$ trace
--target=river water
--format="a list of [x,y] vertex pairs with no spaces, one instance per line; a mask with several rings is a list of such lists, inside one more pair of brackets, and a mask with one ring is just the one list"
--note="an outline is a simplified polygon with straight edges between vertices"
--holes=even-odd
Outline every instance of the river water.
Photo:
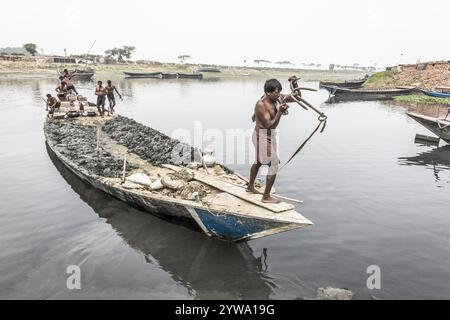
[[[450,147],[442,143],[439,147],[413,143],[416,133],[432,135],[405,115],[405,108],[377,102],[326,103],[326,91],[305,92],[305,98],[328,114],[328,122],[324,133],[317,133],[297,157],[279,173],[276,183],[277,193],[305,201],[296,209],[314,222],[313,226],[239,244],[226,243],[162,220],[133,208],[83,183],[48,154],[43,136],[44,105],[42,98],[57,86],[52,79],[22,79],[3,77],[0,82],[0,297],[4,299],[249,299],[298,299],[315,297],[318,287],[347,288],[355,292],[355,299],[450,298]],[[255,101],[262,95],[264,79],[243,78],[230,80],[167,80],[147,79],[129,80],[117,79],[116,84],[125,99],[116,108],[118,112],[170,135],[191,134],[191,139],[223,137],[222,145],[228,145],[227,131],[252,129],[251,115]],[[292,105],[289,115],[280,121],[279,146],[283,163],[317,125],[317,114]],[[235,155],[225,160],[229,166],[248,176],[250,156],[241,157],[248,152],[248,145],[220,149],[220,143],[215,156]],[[67,290],[67,268],[72,264],[81,268],[81,290]],[[379,266],[381,289],[368,290],[369,266]],[[94,102],[93,83],[77,83],[80,92]],[[317,88],[319,83],[312,82],[301,85]]]

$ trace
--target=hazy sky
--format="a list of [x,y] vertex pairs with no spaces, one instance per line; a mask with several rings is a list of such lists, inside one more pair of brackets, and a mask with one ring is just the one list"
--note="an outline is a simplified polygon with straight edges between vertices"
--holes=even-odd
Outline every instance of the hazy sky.
[[372,65],[376,62],[380,66],[398,63],[413,63],[420,61],[450,59],[450,42],[448,38],[450,27],[450,2],[439,0],[418,1],[370,0],[365,1],[349,0],[336,1],[322,0],[306,1],[272,0],[246,1],[242,0],[212,1],[197,0],[183,1],[174,0],[154,1],[133,0],[123,1],[90,1],[86,0],[66,1],[43,0],[39,1],[14,0],[2,2],[0,14],[0,47],[19,46],[27,42],[36,43],[47,54],[64,54],[64,48],[70,53],[85,53],[96,39],[92,53],[101,54],[107,49],[118,46],[131,45],[138,48],[132,58],[162,61],[176,61],[179,54],[190,54],[193,58],[192,62],[242,65],[245,60],[264,59],[272,61],[288,60],[296,64],[303,62],[350,64]]

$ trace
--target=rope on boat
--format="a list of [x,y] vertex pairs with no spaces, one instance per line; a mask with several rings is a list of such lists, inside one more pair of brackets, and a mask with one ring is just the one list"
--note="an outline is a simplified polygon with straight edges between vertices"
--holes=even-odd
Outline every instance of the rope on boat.
[[450,126],[450,122],[449,122],[446,120],[445,119],[443,120],[442,121],[446,121],[446,123],[442,123],[441,121],[441,119],[439,119],[435,122],[437,123],[440,130],[443,130],[449,126]]

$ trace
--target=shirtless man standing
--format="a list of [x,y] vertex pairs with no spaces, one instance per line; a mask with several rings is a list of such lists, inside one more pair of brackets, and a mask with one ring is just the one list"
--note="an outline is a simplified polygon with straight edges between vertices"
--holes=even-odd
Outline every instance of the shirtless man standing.
[[[105,108],[106,91],[102,84],[102,81],[98,81],[98,83],[95,90],[95,95],[97,95],[97,108],[101,116],[104,116]],[[109,115],[109,109],[108,111],[108,117]]]
[[121,95],[118,91],[114,85],[112,85],[112,81],[108,79],[106,88],[105,89],[107,93],[108,103],[109,101],[109,107],[111,114],[114,113],[114,108],[116,104],[115,100],[114,91],[116,91],[119,96],[121,100],[123,100]]
[[64,81],[66,84],[69,91],[70,93],[71,89],[77,96],[78,94],[78,93],[73,84],[71,80],[72,78],[72,76],[67,69],[64,69],[64,73],[63,75]]
[[248,186],[246,190],[248,192],[257,193],[254,184],[259,168],[263,165],[269,165],[269,171],[267,176],[265,190],[262,198],[262,202],[267,203],[278,203],[281,201],[269,194],[275,181],[276,175],[280,161],[276,152],[277,151],[275,131],[280,121],[282,115],[287,113],[289,107],[286,103],[291,102],[295,102],[290,95],[285,95],[281,94],[282,87],[280,82],[275,79],[268,79],[264,86],[264,96],[255,104],[255,111],[251,119],[256,122],[252,138],[256,153],[256,161],[252,166],[250,172],[250,178]]

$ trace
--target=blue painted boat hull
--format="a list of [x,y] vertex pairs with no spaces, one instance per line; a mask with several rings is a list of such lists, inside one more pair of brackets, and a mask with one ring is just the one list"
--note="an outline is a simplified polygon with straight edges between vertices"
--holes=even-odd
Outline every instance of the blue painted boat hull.
[[429,96],[440,98],[450,98],[450,93],[446,93],[431,91],[427,91],[423,90],[425,91],[421,91],[425,94]]
[[270,232],[274,230],[286,228],[287,224],[280,222],[268,220],[250,218],[228,213],[209,211],[195,207],[195,211],[197,214],[199,219],[203,225],[213,236],[229,241],[239,241],[251,238],[254,238],[265,232]]

